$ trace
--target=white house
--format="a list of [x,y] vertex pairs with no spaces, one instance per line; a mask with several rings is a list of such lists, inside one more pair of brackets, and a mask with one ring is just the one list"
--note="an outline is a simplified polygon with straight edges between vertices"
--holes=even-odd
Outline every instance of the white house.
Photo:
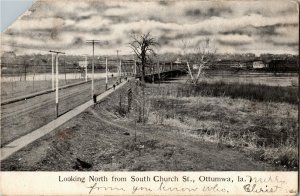
[[86,61],[79,61],[78,63],[79,67],[84,68],[88,65]]
[[253,68],[256,69],[260,69],[265,68],[268,66],[261,61],[254,61],[253,64]]

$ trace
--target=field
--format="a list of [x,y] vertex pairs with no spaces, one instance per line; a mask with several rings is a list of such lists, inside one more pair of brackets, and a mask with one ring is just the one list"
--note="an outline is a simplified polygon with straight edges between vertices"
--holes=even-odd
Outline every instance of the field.
[[186,92],[181,94],[171,95],[167,90],[163,90],[162,95],[153,98],[154,113],[150,114],[150,122],[159,123],[166,125],[172,125],[182,129],[184,133],[198,138],[201,140],[213,142],[222,148],[233,148],[238,149],[247,154],[254,159],[262,160],[275,165],[280,165],[292,169],[298,168],[298,153],[297,149],[298,135],[297,133],[298,125],[297,119],[298,115],[296,104],[281,103],[253,101],[237,98],[233,99],[225,96],[210,97],[204,96],[186,96]]
[[[250,171],[297,170],[298,166],[297,134],[298,124],[297,120],[298,110],[297,104],[282,100],[268,101],[229,96],[231,87],[221,88],[229,94],[221,94],[217,96],[201,93],[202,88],[188,87],[179,80],[160,84],[147,84],[145,91],[146,97],[143,111],[141,111],[142,99],[141,86],[132,81],[122,90],[115,91],[112,95],[47,135],[41,138],[2,162],[1,169],[6,170],[17,170],[68,171],[72,170],[139,171],[169,171],[173,170],[178,171]],[[129,87],[133,92],[132,103],[128,109],[128,91]],[[144,114],[145,124],[140,121],[141,114]],[[255,89],[264,88],[269,89],[259,84]]]
[[236,83],[243,84],[259,84],[271,86],[287,86],[285,87],[294,86],[298,86],[298,75],[296,74],[290,74],[292,75],[286,74],[280,74],[276,75],[272,74],[267,74],[261,73],[263,74],[256,74],[258,75],[252,74],[246,74],[242,75],[236,74],[230,74],[226,75],[218,74],[207,75],[207,77],[201,79],[202,82],[212,83],[221,82],[231,83],[236,84]]

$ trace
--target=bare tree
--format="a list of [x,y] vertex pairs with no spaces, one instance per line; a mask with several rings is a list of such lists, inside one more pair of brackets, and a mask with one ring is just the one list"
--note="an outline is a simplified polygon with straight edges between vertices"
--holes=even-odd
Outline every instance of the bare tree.
[[146,66],[148,66],[152,63],[151,56],[156,54],[155,53],[153,47],[157,46],[158,44],[154,37],[151,36],[150,32],[148,32],[148,33],[140,35],[131,35],[132,41],[129,45],[129,46],[133,51],[138,59],[139,60],[141,61],[141,64],[138,64],[138,69],[141,70],[142,91],[142,118],[141,118],[143,123],[145,123],[145,84]]
[[[201,76],[204,76],[205,72],[204,70],[208,68],[211,64],[214,59],[216,51],[216,49],[214,45],[210,43],[210,39],[200,40],[199,44],[194,47],[191,47],[190,45],[187,41],[183,40],[182,43],[183,57],[186,62],[187,68],[188,73],[190,77],[189,81],[193,84],[196,85],[198,82]],[[190,63],[193,63],[192,68],[190,64]]]
[[133,41],[129,44],[129,46],[133,51],[137,57],[141,62],[141,65],[138,65],[139,71],[140,69],[142,73],[141,80],[143,84],[145,81],[145,69],[147,65],[151,62],[151,55],[155,55],[155,53],[153,47],[157,46],[158,44],[155,39],[156,38],[153,38],[149,32],[148,33],[140,35],[132,35],[131,37]]

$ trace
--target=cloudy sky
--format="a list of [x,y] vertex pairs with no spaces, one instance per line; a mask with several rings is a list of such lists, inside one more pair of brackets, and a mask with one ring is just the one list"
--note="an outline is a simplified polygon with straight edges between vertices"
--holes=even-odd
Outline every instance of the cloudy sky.
[[121,50],[121,54],[133,53],[128,46],[131,33],[142,33],[151,32],[161,45],[157,48],[158,53],[171,52],[179,53],[182,48],[182,40],[187,41],[192,49],[208,38],[214,43],[218,53],[253,53],[257,54],[266,53],[285,53],[298,54],[298,24],[298,8],[297,1],[281,0],[269,1],[243,1],[195,1],[191,0],[181,1],[130,1],[78,0],[39,0],[1,35],[3,50],[15,50],[18,53],[44,53],[51,49],[63,50],[68,54],[91,54],[91,46],[84,41],[94,39],[100,40],[103,42],[96,46],[96,54],[103,55],[116,54],[116,49]]

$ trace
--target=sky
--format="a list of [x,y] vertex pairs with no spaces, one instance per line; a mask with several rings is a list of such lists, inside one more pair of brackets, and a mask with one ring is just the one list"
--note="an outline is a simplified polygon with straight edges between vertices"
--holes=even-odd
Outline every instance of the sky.
[[160,45],[155,48],[157,53],[183,53],[183,42],[187,43],[190,50],[201,45],[208,38],[218,53],[254,53],[258,55],[262,53],[284,54],[298,54],[299,30],[298,16],[299,12],[297,1],[282,0],[254,1],[249,0],[231,1],[213,1],[175,0],[162,1],[146,0],[142,1],[116,0],[111,1],[99,0],[38,0],[25,13],[1,34],[2,47],[3,51],[14,51],[19,54],[27,53],[47,53],[50,49],[63,51],[71,55],[79,55],[90,54],[92,50],[91,44],[86,43],[86,40],[96,39],[102,41],[95,46],[95,54],[102,55],[111,55],[116,54],[116,50],[120,50],[120,54],[133,54],[129,46],[132,34],[141,34],[150,32]]
[[1,15],[0,20],[0,26],[1,32],[8,27],[11,23],[17,19],[20,14],[21,14],[26,10],[32,5],[32,0],[0,0]]

